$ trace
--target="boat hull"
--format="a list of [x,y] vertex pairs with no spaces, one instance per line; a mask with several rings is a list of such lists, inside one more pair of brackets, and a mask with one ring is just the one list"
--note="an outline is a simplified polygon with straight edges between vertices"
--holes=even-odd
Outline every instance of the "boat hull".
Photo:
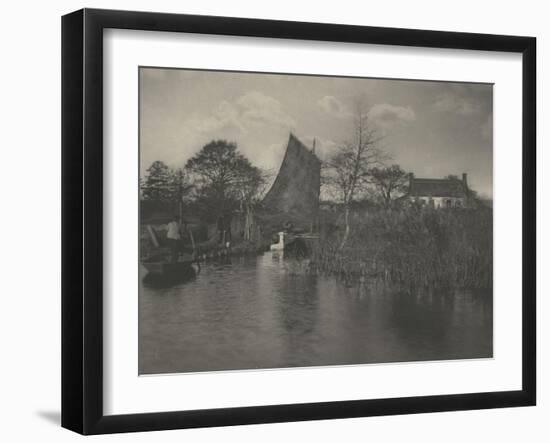
[[169,286],[189,280],[196,276],[196,271],[192,262],[178,262],[174,263],[164,262],[145,262],[141,264],[148,270],[143,279],[143,284],[150,286]]

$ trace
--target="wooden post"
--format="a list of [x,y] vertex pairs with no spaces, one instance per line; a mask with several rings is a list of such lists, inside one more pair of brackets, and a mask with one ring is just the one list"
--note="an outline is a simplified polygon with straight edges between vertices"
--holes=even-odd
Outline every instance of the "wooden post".
[[183,174],[181,169],[179,169],[178,172],[178,214],[180,219],[180,223],[182,222],[183,218],[183,213],[182,192],[182,186]]
[[160,246],[158,240],[154,231],[152,227],[148,224],[146,227],[154,246],[158,248]]
[[197,255],[196,246],[194,239],[194,237],[191,229],[189,227],[188,230],[190,238],[193,251],[193,255],[192,253],[193,259],[195,259]]

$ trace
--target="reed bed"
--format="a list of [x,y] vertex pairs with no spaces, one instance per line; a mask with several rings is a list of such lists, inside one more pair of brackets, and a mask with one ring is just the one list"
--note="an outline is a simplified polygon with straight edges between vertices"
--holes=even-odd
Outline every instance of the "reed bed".
[[433,288],[453,288],[486,289],[492,287],[493,238],[492,227],[492,210],[486,207],[470,208],[437,209],[411,206],[391,209],[375,208],[355,212],[352,218],[350,235],[345,245],[341,247],[342,228],[339,226],[329,234],[324,234],[317,247],[313,250],[312,261],[317,272],[339,276],[347,283],[362,282],[376,282],[406,290]]

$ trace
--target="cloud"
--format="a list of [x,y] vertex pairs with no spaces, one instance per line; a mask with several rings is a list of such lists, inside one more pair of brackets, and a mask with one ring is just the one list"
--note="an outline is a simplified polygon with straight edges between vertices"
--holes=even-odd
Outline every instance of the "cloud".
[[325,96],[317,101],[318,106],[326,113],[338,118],[345,118],[350,116],[351,114],[347,108],[340,100],[333,96]]
[[197,131],[203,133],[210,133],[227,129],[233,129],[243,134],[247,133],[251,130],[263,125],[274,126],[289,128],[295,124],[294,119],[289,115],[285,113],[280,102],[272,97],[266,95],[259,92],[252,91],[241,96],[233,103],[224,100],[218,104],[209,116],[196,116],[186,121],[184,125]]
[[255,91],[250,91],[231,100],[222,100],[210,109],[194,113],[179,121],[173,123],[173,130],[164,136],[165,142],[162,147],[158,143],[155,134],[149,131],[142,136],[142,142],[148,146],[154,146],[154,149],[142,150],[142,168],[146,167],[153,161],[160,158],[171,166],[180,166],[203,145],[213,139],[224,139],[238,142],[239,148],[253,163],[263,167],[270,167],[284,152],[284,147],[279,147],[274,151],[265,148],[264,143],[280,140],[284,141],[289,131],[295,124],[293,117],[287,113],[281,103],[276,99],[268,95]]
[[234,105],[226,101],[221,101],[209,116],[196,116],[189,119],[183,124],[192,131],[196,131],[202,133],[210,133],[233,127],[234,128],[243,133],[247,131],[241,121],[239,109]]
[[299,139],[308,147],[313,147],[313,143],[315,139],[315,151],[318,157],[322,160],[328,158],[334,151],[338,145],[336,141],[322,137],[311,135],[299,136]]
[[190,132],[196,132],[204,134],[210,134],[222,131],[230,131],[242,134],[246,134],[262,126],[291,128],[295,123],[294,119],[284,111],[280,102],[272,97],[266,95],[259,92],[252,91],[241,96],[234,102],[222,101],[212,110],[210,115],[196,115],[186,120],[182,126]]
[[237,104],[240,109],[241,113],[240,117],[244,124],[263,124],[283,126],[288,127],[295,124],[294,119],[289,115],[284,112],[282,105],[277,99],[257,91],[253,91],[245,94],[237,100]]
[[464,89],[456,88],[451,91],[445,92],[438,95],[432,106],[435,111],[442,112],[449,112],[464,116],[472,115],[481,111],[481,105],[477,100],[467,95]]
[[415,120],[416,116],[414,111],[409,105],[408,107],[391,105],[386,103],[376,104],[369,110],[368,116],[375,124],[384,129],[392,127],[398,124],[404,124]]

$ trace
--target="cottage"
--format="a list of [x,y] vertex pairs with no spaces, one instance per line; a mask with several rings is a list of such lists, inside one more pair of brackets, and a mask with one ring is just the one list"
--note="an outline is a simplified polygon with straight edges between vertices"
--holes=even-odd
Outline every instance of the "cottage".
[[409,189],[406,198],[410,201],[428,205],[437,208],[443,208],[464,207],[468,205],[471,193],[468,187],[466,173],[462,173],[462,180],[456,177],[452,177],[441,179],[415,178],[412,172],[409,176]]

